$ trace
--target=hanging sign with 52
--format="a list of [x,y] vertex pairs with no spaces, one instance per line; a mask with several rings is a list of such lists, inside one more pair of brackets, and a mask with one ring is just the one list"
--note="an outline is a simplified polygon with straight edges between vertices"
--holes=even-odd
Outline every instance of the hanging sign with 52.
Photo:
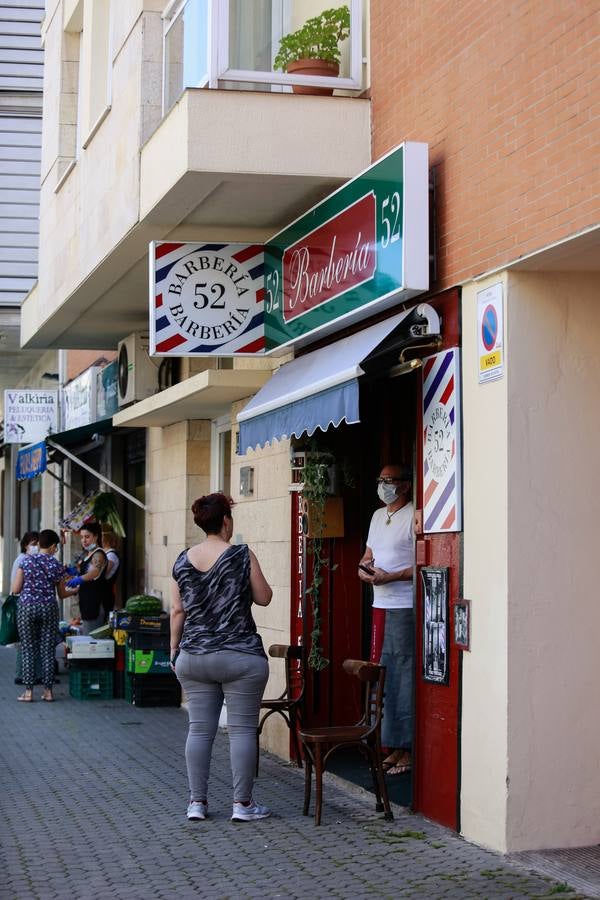
[[292,344],[306,343],[319,333],[324,335],[427,290],[429,286],[429,210],[427,145],[413,142],[402,145],[332,194],[271,239],[265,246],[265,342],[267,352]]

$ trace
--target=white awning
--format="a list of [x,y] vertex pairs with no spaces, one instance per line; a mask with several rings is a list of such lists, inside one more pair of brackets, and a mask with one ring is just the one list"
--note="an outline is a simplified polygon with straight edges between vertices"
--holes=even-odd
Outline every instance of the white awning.
[[237,416],[240,427],[240,453],[277,439],[298,436],[306,432],[310,436],[318,427],[325,432],[330,425],[338,426],[343,421],[352,424],[359,422],[358,379],[364,372],[361,365],[375,350],[402,322],[414,310],[426,320],[426,331],[419,334],[439,334],[439,318],[434,309],[426,304],[420,304],[345,338],[300,357],[282,366],[257,393]]

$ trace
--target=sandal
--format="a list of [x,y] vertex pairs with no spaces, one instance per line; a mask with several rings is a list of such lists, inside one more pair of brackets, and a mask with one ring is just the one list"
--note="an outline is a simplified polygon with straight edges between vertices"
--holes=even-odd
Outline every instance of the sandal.
[[403,757],[404,753],[403,751],[396,750],[389,754],[389,756],[384,759],[382,763],[382,767],[385,773],[398,765],[400,759]]
[[45,702],[54,702],[54,698],[53,695],[51,691],[45,691],[41,699]]
[[395,765],[385,770],[386,774],[390,776],[400,775],[405,774],[410,772],[412,767],[410,762],[408,763]]
[[27,691],[20,696],[16,698],[18,702],[33,702],[33,696],[32,692],[27,692]]

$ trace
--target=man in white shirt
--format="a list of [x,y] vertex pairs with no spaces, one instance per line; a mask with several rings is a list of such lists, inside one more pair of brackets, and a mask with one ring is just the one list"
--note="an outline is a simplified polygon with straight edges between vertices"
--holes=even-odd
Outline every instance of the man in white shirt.
[[359,563],[358,574],[360,579],[372,585],[374,594],[373,610],[374,628],[384,627],[380,664],[386,666],[385,702],[382,729],[382,743],[390,752],[383,765],[389,774],[403,774],[411,769],[414,635],[413,600],[414,541],[414,510],[411,498],[412,482],[410,469],[397,465],[385,465],[381,470],[377,483],[378,496],[385,505],[374,513],[371,522],[365,552]]

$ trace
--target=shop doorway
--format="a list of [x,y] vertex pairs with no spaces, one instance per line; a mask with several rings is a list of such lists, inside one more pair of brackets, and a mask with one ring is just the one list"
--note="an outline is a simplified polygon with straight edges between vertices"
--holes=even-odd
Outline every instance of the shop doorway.
[[[357,687],[341,669],[345,658],[370,659],[372,589],[357,578],[357,564],[364,550],[372,513],[381,505],[378,498],[376,480],[382,466],[387,463],[397,463],[415,468],[416,424],[418,400],[418,376],[411,374],[391,379],[387,373],[361,377],[360,398],[361,422],[354,425],[340,424],[296,444],[296,460],[303,453],[316,454],[331,463],[330,489],[341,501],[343,509],[343,533],[324,540],[322,554],[326,562],[322,576],[319,631],[322,655],[329,663],[319,671],[309,669],[306,697],[306,724],[310,727],[354,722],[359,718],[360,699]],[[313,573],[311,542],[304,537],[292,553],[292,585],[296,585],[292,598],[292,640],[302,640],[310,655],[314,622],[310,600],[301,608],[302,583],[298,576],[302,567],[309,584]],[[369,770],[361,756],[351,750],[336,755],[328,764],[329,770],[370,790],[372,786]],[[404,806],[411,806],[411,774],[407,773],[387,779],[392,801]],[[302,517],[301,501],[295,496],[293,506],[293,528],[300,532]],[[303,545],[305,557],[301,560]]]

